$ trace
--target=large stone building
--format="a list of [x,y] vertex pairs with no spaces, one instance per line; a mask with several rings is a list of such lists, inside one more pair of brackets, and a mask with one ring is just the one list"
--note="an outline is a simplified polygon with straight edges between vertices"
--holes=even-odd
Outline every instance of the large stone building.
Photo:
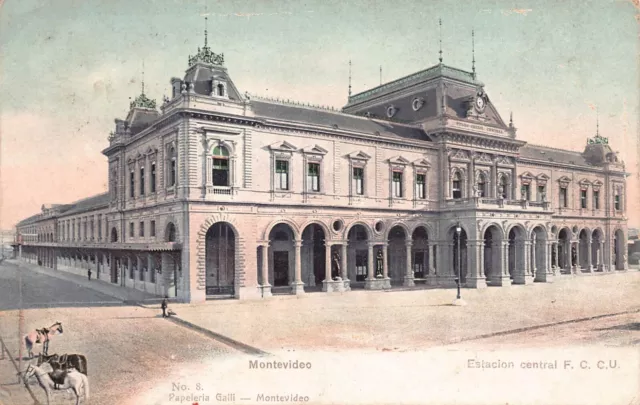
[[104,154],[108,159],[109,192],[70,204],[42,206],[42,212],[17,224],[19,253],[24,260],[59,270],[85,274],[89,267],[101,280],[197,303],[217,294],[243,298],[270,296],[274,292],[298,294],[311,291],[347,291],[354,288],[385,289],[397,285],[452,285],[459,270],[463,286],[476,288],[552,281],[554,276],[580,275],[626,269],[626,175],[624,165],[599,133],[588,140],[582,152],[532,145],[518,139],[512,120],[504,122],[475,73],[440,64],[350,97],[342,111],[253,97],[238,91],[221,55],[213,53],[206,44],[189,62],[184,78],[171,78],[172,94],[159,109],[143,92],[131,104],[127,119],[117,119]]

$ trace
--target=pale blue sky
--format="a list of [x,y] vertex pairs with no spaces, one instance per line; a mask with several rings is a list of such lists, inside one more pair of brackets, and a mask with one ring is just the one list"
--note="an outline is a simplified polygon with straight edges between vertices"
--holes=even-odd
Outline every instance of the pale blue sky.
[[[169,91],[169,79],[184,74],[188,56],[203,44],[204,12],[209,12],[209,43],[215,52],[223,52],[231,76],[240,91],[341,107],[346,101],[349,58],[353,63],[353,88],[355,93],[379,84],[379,65],[383,65],[383,82],[429,67],[438,61],[438,18],[442,18],[444,63],[471,70],[471,28],[476,30],[476,70],[492,101],[506,120],[512,110],[520,139],[540,144],[582,151],[586,138],[595,133],[595,113],[588,104],[598,105],[601,132],[622,155],[634,177],[629,179],[631,194],[637,201],[637,142],[639,109],[638,26],[631,1],[424,1],[246,1],[60,0],[50,1],[6,0],[0,13],[0,47],[3,55],[0,86],[3,186],[2,227],[10,226],[22,217],[36,212],[42,203],[68,202],[106,189],[106,160],[100,153],[113,126],[113,118],[126,116],[129,99],[140,93],[141,62],[145,62],[146,93],[160,102]],[[27,183],[36,185],[28,192],[20,189]],[[48,163],[46,171],[34,170]]]

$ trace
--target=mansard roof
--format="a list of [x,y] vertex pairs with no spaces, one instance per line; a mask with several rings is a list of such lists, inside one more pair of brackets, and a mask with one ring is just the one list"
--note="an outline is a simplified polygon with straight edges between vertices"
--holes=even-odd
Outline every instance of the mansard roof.
[[538,160],[551,163],[561,163],[582,166],[593,167],[585,158],[581,152],[552,148],[544,146],[529,144],[527,144],[520,148],[520,157],[528,159]]
[[350,130],[386,136],[407,138],[427,141],[431,140],[422,129],[414,126],[346,114],[335,111],[324,110],[300,105],[289,105],[255,98],[251,100],[251,105],[256,117],[263,117],[269,119],[287,121],[324,127],[333,129]]
[[69,208],[62,212],[65,216],[77,213],[88,211],[95,209],[99,209],[108,206],[109,202],[109,193],[107,192],[79,200],[72,203],[68,205]]

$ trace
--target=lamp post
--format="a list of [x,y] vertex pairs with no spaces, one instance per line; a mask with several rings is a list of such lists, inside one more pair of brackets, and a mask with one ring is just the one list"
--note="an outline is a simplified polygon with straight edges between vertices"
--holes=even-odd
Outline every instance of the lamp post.
[[465,306],[466,302],[461,298],[461,244],[460,242],[462,229],[459,222],[457,222],[455,230],[456,234],[457,252],[457,295],[456,299],[453,304],[455,306]]

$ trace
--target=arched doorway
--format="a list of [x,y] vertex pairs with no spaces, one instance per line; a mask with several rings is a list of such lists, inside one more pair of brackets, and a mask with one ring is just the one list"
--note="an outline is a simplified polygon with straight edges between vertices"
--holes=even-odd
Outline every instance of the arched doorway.
[[322,282],[325,278],[326,265],[326,256],[325,233],[322,227],[317,224],[310,224],[302,231],[302,245],[301,249],[302,269],[302,279],[306,286],[311,287],[322,286]]
[[509,242],[508,247],[508,262],[509,274],[514,283],[519,283],[521,284],[525,282],[526,271],[525,266],[525,236],[526,234],[523,228],[519,226],[515,226],[509,231],[508,238]]
[[546,231],[540,226],[536,226],[533,230],[531,235],[532,243],[531,247],[532,251],[531,266],[532,266],[531,270],[536,280],[541,282],[548,281],[548,277],[550,273],[548,268],[549,262],[549,253],[547,247],[547,238]]
[[422,226],[418,226],[412,233],[412,259],[413,277],[419,279],[425,278],[429,275],[434,276],[436,275],[431,274],[430,261],[430,256],[428,236],[428,232],[426,228]]
[[502,242],[502,231],[495,225],[491,225],[484,231],[484,257],[483,268],[484,276],[490,285],[502,285]]
[[289,286],[294,279],[293,275],[294,271],[295,249],[294,245],[295,235],[290,226],[284,223],[281,223],[274,226],[269,235],[270,246],[269,253],[270,273],[269,280],[274,289],[278,287],[284,287]]
[[571,257],[571,248],[570,246],[571,234],[570,229],[564,228],[559,231],[558,237],[558,250],[557,254],[558,260],[558,267],[560,268],[560,272],[566,274],[571,274],[571,265],[570,261]]
[[[235,284],[235,264],[236,236],[233,229],[229,224],[223,222],[219,222],[212,225],[206,233],[205,241],[206,245],[205,251],[206,295],[210,296],[217,295],[233,295]],[[168,238],[172,235],[167,228],[167,234]]]
[[403,227],[396,225],[390,229],[388,236],[388,255],[387,259],[388,265],[388,273],[392,284],[401,284],[406,276],[408,267],[407,260],[407,249],[411,249],[411,246],[406,244],[407,235]]
[[579,272],[581,268],[589,273],[591,270],[589,264],[589,255],[590,236],[589,238],[590,232],[588,229],[582,229],[579,234],[579,249],[577,258],[578,262],[577,264]]
[[460,283],[462,284],[466,282],[467,268],[467,235],[464,228],[460,227],[459,239],[456,230],[456,225],[449,229],[449,238],[452,242],[452,250],[451,263],[453,264],[452,271],[455,279],[456,278],[460,277]]
[[366,228],[362,225],[356,224],[348,231],[348,248],[347,261],[348,275],[350,280],[355,281],[352,286],[364,288],[364,282],[367,277],[368,271],[368,244],[369,234]]
[[622,229],[617,229],[614,234],[614,255],[613,253],[614,261],[614,266],[615,270],[624,270],[626,266],[625,260],[626,254],[625,238]]
[[592,232],[592,236],[591,240],[592,246],[591,253],[592,251],[592,262],[595,271],[604,271],[604,235],[601,229],[597,228]]

